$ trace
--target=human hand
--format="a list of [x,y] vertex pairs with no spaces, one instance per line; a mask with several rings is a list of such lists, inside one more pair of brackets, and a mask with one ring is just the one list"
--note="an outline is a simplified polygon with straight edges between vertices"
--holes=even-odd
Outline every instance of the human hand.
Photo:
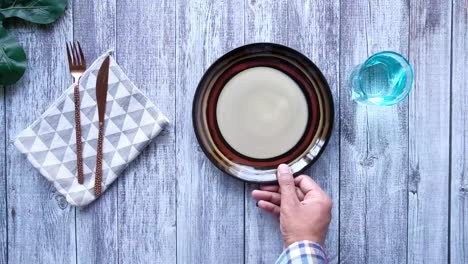
[[278,172],[277,176],[279,185],[266,185],[260,187],[261,190],[254,190],[252,193],[253,198],[257,200],[258,207],[279,217],[281,233],[286,247],[297,241],[306,240],[317,242],[323,246],[331,219],[331,214],[332,202],[330,198],[309,176],[303,175],[294,178],[288,166],[282,163],[278,168]]

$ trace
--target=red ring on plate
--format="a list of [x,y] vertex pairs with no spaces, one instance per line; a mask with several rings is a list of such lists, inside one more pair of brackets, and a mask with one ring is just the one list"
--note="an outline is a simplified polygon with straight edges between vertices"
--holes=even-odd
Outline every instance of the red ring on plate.
[[[287,62],[278,59],[272,60],[261,60],[265,58],[257,58],[254,60],[240,62],[232,66],[223,72],[216,81],[208,97],[207,112],[206,110],[208,126],[213,140],[221,152],[228,158],[233,161],[245,165],[266,168],[275,168],[280,163],[289,163],[306,150],[310,144],[316,131],[318,124],[318,103],[317,96],[312,85],[306,77],[298,70]],[[247,69],[261,66],[270,67],[281,71],[286,74],[298,84],[305,96],[309,110],[308,122],[303,135],[296,145],[285,153],[276,157],[265,159],[259,159],[251,158],[241,154],[229,145],[222,135],[217,124],[216,112],[217,102],[220,94],[226,83],[237,74]]]

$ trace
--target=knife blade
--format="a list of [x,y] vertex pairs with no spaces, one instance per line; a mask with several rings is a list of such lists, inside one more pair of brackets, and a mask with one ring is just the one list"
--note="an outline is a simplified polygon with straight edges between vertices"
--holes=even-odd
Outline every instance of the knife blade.
[[101,195],[102,185],[102,162],[103,148],[104,126],[104,118],[106,110],[106,105],[108,85],[109,66],[110,62],[109,55],[103,62],[98,72],[96,83],[96,98],[98,111],[99,123],[97,157],[96,163],[95,182],[94,190],[95,192],[95,196],[98,197]]
[[105,113],[107,96],[108,84],[108,77],[110,60],[107,56],[106,58],[103,62],[98,72],[96,83],[96,97],[98,110],[99,122],[104,122],[104,117]]

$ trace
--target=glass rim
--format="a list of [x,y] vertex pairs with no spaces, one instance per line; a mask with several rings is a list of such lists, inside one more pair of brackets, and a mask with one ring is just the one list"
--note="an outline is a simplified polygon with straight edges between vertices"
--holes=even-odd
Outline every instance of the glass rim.
[[376,104],[374,105],[383,106],[392,106],[398,104],[408,97],[413,88],[414,78],[414,74],[413,69],[411,65],[408,60],[402,55],[401,54],[394,51],[381,51],[372,55],[365,60],[363,64],[364,65],[373,58],[380,55],[384,54],[388,54],[392,55],[401,62],[402,62],[405,70],[409,75],[406,83],[405,88],[402,94],[401,94],[394,100],[390,102],[382,104]]

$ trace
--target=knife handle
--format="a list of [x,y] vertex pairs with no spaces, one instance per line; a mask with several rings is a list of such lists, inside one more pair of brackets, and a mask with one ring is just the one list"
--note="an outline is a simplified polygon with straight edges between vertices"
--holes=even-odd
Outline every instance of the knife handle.
[[83,184],[84,179],[83,174],[83,164],[82,151],[81,130],[80,109],[80,101],[79,84],[77,83],[74,88],[75,111],[75,120],[76,142],[76,147],[77,153],[76,151],[77,159],[77,166],[78,182],[79,184]]
[[102,162],[103,150],[104,122],[99,122],[98,146],[97,151],[96,171],[95,176],[95,186],[94,188],[96,197],[98,197],[101,195],[102,187]]

